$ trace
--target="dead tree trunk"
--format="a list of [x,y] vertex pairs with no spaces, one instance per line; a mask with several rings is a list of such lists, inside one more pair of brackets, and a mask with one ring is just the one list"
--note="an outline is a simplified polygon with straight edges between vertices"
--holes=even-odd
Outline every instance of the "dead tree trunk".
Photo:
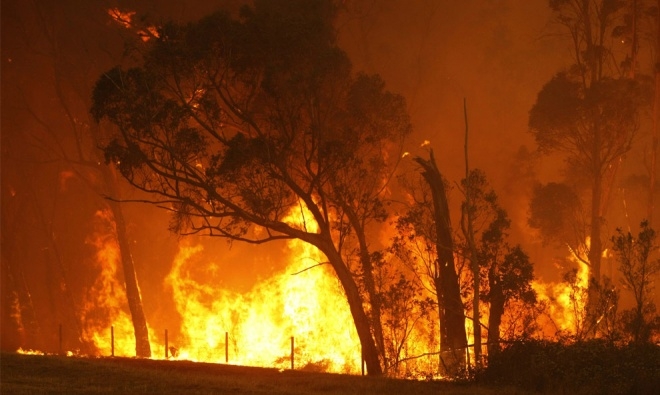
[[450,354],[454,356],[454,362],[462,366],[464,362],[463,356],[467,343],[464,308],[460,293],[460,287],[454,261],[454,249],[449,210],[444,181],[437,167],[433,152],[431,150],[429,161],[418,157],[415,161],[423,167],[422,175],[430,187],[433,199],[434,217],[436,232],[437,268],[434,283],[437,294],[439,309],[441,352],[445,355]]
[[468,158],[468,122],[466,101],[464,101],[465,138],[464,143],[465,169],[465,200],[463,208],[463,220],[468,223],[462,222],[462,230],[469,248],[469,252],[473,277],[473,330],[475,367],[478,369],[481,365],[481,342],[480,303],[480,283],[481,279],[480,268],[480,264],[475,241],[473,225],[472,196],[472,186],[470,180],[470,174]]

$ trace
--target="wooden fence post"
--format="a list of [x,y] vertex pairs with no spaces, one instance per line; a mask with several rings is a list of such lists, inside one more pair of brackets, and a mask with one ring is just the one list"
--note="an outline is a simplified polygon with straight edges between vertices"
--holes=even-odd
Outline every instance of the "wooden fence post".
[[361,349],[361,370],[362,376],[365,376],[365,363],[363,349]]
[[168,339],[168,331],[169,330],[165,329],[165,359],[168,359],[169,357],[168,352],[169,354]]
[[291,336],[291,370],[294,370],[294,338],[295,337]]
[[114,326],[111,326],[111,356],[114,357]]

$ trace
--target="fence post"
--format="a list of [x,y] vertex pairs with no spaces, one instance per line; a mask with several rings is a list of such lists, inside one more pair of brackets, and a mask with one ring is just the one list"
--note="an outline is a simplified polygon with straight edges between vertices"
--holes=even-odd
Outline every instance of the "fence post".
[[169,350],[168,343],[168,331],[169,330],[165,329],[165,359],[167,359],[169,358],[168,354]]
[[291,336],[291,370],[294,370],[294,338],[295,337]]
[[225,362],[228,363],[228,332],[225,332]]
[[59,323],[59,342],[58,351],[61,356],[62,354],[62,325],[63,324]]
[[114,326],[111,326],[111,356],[114,357]]
[[361,347],[361,370],[362,376],[365,376],[365,363],[363,350]]

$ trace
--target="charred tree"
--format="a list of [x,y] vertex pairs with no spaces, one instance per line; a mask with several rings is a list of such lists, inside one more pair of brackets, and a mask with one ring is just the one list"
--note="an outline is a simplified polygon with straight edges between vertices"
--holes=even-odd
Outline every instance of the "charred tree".
[[418,157],[414,159],[423,169],[422,174],[431,191],[433,203],[433,217],[435,225],[435,239],[437,258],[435,263],[437,276],[433,279],[438,301],[439,311],[441,349],[443,353],[451,353],[459,365],[464,362],[463,354],[467,346],[467,338],[465,328],[465,316],[463,303],[461,297],[459,279],[456,271],[454,259],[454,247],[447,195],[443,178],[437,167],[433,151],[431,151],[429,160]]

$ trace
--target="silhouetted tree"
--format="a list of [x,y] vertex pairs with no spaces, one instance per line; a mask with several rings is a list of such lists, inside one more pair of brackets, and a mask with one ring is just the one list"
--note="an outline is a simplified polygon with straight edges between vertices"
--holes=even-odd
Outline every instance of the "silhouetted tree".
[[[16,101],[25,107],[24,111],[38,127],[31,131],[28,144],[37,146],[35,157],[23,159],[41,162],[43,169],[56,167],[63,173],[70,173],[98,196],[119,196],[118,180],[110,167],[103,165],[102,153],[97,149],[103,137],[102,131],[92,121],[89,113],[90,99],[89,93],[95,81],[93,76],[103,69],[98,65],[114,55],[120,57],[121,42],[116,30],[107,27],[107,10],[100,4],[82,7],[72,2],[60,2],[55,10],[48,2],[36,1],[23,4],[17,8],[14,23],[19,24],[18,28],[11,31],[23,33],[14,38],[23,44],[15,53],[19,59],[37,59],[42,75],[38,94],[31,95],[29,85],[21,86],[21,81],[11,81],[12,88],[18,90]],[[151,357],[151,352],[146,319],[144,313],[134,263],[121,207],[117,202],[108,201],[104,203],[110,207],[116,222],[117,240],[120,246],[122,270],[125,278],[127,300],[133,323],[136,341],[136,355],[140,357]],[[45,237],[53,253],[53,259],[59,267],[64,267],[50,221],[43,221]],[[64,274],[66,270],[60,268],[62,287],[67,299],[72,299]],[[94,39],[84,36],[77,40],[72,40],[80,31],[93,32]],[[50,193],[45,200],[56,202]],[[47,97],[48,105],[42,104],[43,97]]]
[[544,185],[539,184],[534,187],[530,203],[528,223],[533,228],[538,229],[544,244],[550,244],[560,246],[568,246],[578,259],[588,264],[586,239],[589,231],[586,215],[577,192],[567,184],[551,182]]
[[[540,91],[536,102],[530,112],[529,125],[541,152],[557,151],[564,153],[567,163],[573,172],[579,172],[590,181],[589,228],[590,246],[587,254],[590,267],[591,290],[595,290],[601,276],[602,234],[604,203],[603,197],[618,166],[618,161],[630,148],[632,140],[639,127],[638,118],[639,109],[647,100],[639,81],[625,77],[625,72],[620,67],[621,61],[611,46],[612,31],[620,25],[625,12],[625,2],[606,0],[550,0],[550,5],[558,21],[569,34],[575,63],[567,69],[556,74]],[[596,292],[590,292],[589,306],[597,305]]]
[[[140,66],[128,69],[114,68],[102,76],[95,87],[92,111],[97,120],[106,119],[118,128],[115,137],[104,146],[106,157],[132,185],[155,196],[149,202],[172,212],[171,229],[182,234],[200,233],[250,243],[296,238],[314,245],[326,255],[344,289],[370,375],[382,373],[380,359],[376,305],[368,288],[372,274],[363,243],[351,253],[352,240],[362,238],[368,224],[386,219],[386,212],[381,197],[394,166],[402,140],[411,129],[403,98],[386,91],[379,76],[352,75],[350,61],[336,45],[333,21],[336,11],[332,1],[257,1],[252,6],[243,8],[238,19],[221,12],[184,26],[172,23],[163,26],[144,55]],[[292,212],[304,218],[301,228],[286,219]],[[358,267],[351,267],[346,257],[357,258]],[[368,295],[359,291],[362,284]]]
[[460,291],[460,286],[454,260],[455,252],[446,185],[445,181],[437,166],[432,149],[427,160],[416,156],[415,161],[420,165],[423,183],[410,189],[410,193],[414,201],[408,211],[397,222],[398,235],[393,246],[398,256],[422,278],[422,282],[431,281],[431,291],[437,298],[440,335],[440,350],[444,358],[452,357],[444,362],[446,367],[455,374],[454,367],[464,366],[464,353],[467,346],[467,340],[465,328],[465,313]]
[[647,221],[641,221],[639,234],[635,237],[629,232],[624,233],[620,228],[616,230],[617,234],[612,237],[613,250],[619,263],[619,270],[623,276],[622,281],[625,288],[632,292],[635,299],[635,307],[630,311],[624,312],[624,320],[632,337],[634,342],[644,342],[649,340],[652,329],[659,330],[660,317],[656,316],[656,307],[652,299],[654,277],[660,272],[660,260],[657,256],[656,232],[650,227]]
[[469,246],[465,234],[461,248],[466,256],[472,257],[471,248],[476,249],[476,257],[479,267],[479,282],[483,283],[479,287],[483,300],[489,304],[488,335],[487,348],[489,358],[500,350],[500,328],[505,309],[509,302],[520,301],[529,306],[536,302],[536,296],[530,285],[533,278],[533,266],[528,257],[519,245],[511,246],[508,241],[508,232],[511,224],[505,209],[499,206],[497,194],[490,186],[483,171],[474,168],[469,175],[469,179],[462,181],[463,189],[470,188],[472,197],[470,206],[464,205],[464,212],[470,210],[472,214],[474,243],[473,247]]

